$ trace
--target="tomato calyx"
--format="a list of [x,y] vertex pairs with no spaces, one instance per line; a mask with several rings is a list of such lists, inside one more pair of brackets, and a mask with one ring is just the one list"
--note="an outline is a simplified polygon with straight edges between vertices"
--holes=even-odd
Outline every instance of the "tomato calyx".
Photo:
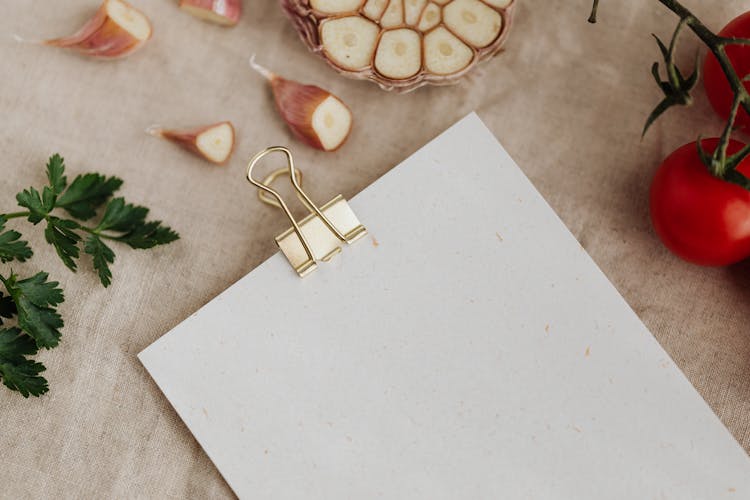
[[744,95],[750,101],[750,96],[742,85],[742,92],[735,93],[733,104],[731,109],[730,116],[717,146],[710,156],[703,148],[701,137],[698,138],[697,144],[698,154],[701,161],[708,169],[711,174],[718,178],[738,185],[750,191],[750,179],[745,175],[737,170],[741,162],[750,155],[750,144],[744,146],[737,152],[730,154],[727,152],[738,111]]
[[702,137],[699,137],[696,143],[699,158],[713,176],[728,182],[738,185],[746,190],[750,191],[750,179],[745,175],[738,171],[737,168],[742,161],[750,154],[750,145],[746,145],[736,153],[729,155],[727,153],[727,147],[729,143],[729,137],[722,136],[718,146],[710,156],[702,146]]

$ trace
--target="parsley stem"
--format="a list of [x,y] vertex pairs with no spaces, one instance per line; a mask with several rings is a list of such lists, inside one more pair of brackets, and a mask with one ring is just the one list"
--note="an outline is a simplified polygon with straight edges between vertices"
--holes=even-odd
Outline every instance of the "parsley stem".
[[86,232],[108,240],[116,240],[119,238],[116,236],[114,236],[103,233],[98,230],[97,229],[83,226],[79,226],[81,230],[85,231]]
[[[79,225],[80,229],[88,233],[93,234],[102,238],[110,240],[117,240],[119,237],[101,233],[98,229]],[[4,214],[0,214],[0,218],[1,217],[7,220],[16,218],[27,217],[30,215],[30,211],[19,211],[21,212],[16,212]]]
[[1,217],[7,220],[13,219],[15,218],[26,217],[30,215],[30,211],[23,211],[19,212],[15,212],[6,214],[0,214],[0,218]]

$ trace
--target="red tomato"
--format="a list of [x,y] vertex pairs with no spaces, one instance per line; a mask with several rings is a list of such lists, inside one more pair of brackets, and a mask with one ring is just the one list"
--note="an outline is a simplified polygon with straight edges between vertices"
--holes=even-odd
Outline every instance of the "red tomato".
[[[693,142],[676,150],[662,163],[653,180],[650,192],[650,206],[652,222],[657,233],[667,248],[683,259],[700,265],[717,266],[728,265],[750,257],[750,191],[712,176],[698,156],[697,145]],[[710,154],[718,143],[718,139],[707,139],[702,141],[703,148]],[[750,177],[750,158],[746,158],[736,170]],[[742,148],[744,144],[731,140],[728,149],[730,154]]]
[[[704,86],[709,100],[716,111],[723,119],[728,119],[733,101],[733,93],[716,57],[709,51],[705,60],[703,71]],[[726,47],[726,53],[740,79],[750,74],[750,46],[731,45]],[[750,38],[750,11],[736,18],[723,28],[719,35],[727,37]],[[736,126],[750,132],[750,117],[741,107],[737,115]],[[750,91],[750,82],[744,82],[745,87]]]

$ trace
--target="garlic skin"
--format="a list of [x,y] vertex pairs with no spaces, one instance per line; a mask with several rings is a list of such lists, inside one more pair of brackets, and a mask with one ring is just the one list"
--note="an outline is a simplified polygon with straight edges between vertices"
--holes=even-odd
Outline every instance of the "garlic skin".
[[231,122],[225,121],[209,125],[183,129],[167,129],[157,126],[153,126],[147,129],[147,133],[165,139],[178,145],[184,149],[214,164],[223,164],[227,162],[233,153],[235,145],[235,131]]
[[210,22],[224,26],[233,26],[237,24],[241,15],[242,9],[242,0],[180,0],[179,7],[197,18]]
[[334,151],[341,147],[348,137],[351,131],[353,121],[351,111],[338,97],[317,86],[304,84],[283,78],[256,63],[253,56],[250,61],[251,67],[257,71],[266,78],[270,85],[274,96],[277,110],[296,138],[314,148],[326,151]]
[[152,37],[152,27],[148,18],[142,13],[123,0],[105,0],[90,20],[72,36],[46,40],[42,43],[46,45],[72,49],[89,56],[108,59],[124,57],[133,53],[144,45]]
[[455,83],[479,63],[492,57],[501,51],[510,30],[515,0],[281,0],[282,6],[308,48],[321,56],[338,72],[350,78],[372,80],[386,91],[407,92],[425,85],[446,85]]

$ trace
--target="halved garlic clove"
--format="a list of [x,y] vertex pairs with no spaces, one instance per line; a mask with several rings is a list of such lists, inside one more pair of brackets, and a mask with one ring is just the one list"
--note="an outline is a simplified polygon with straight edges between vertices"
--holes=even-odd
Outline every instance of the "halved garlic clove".
[[197,18],[220,25],[227,26],[235,26],[239,20],[242,9],[242,0],[180,0],[179,7]]
[[373,80],[386,90],[409,91],[428,83],[438,85],[454,83],[477,63],[490,58],[500,51],[508,35],[515,0],[281,0],[283,6],[303,40],[313,52],[321,54],[334,69],[351,78]]
[[389,0],[367,0],[363,8],[363,12],[365,16],[372,20],[376,21],[380,19],[389,3]]
[[425,66],[427,70],[436,75],[443,75],[456,73],[469,66],[474,56],[474,51],[449,31],[442,26],[433,30],[426,35],[424,39],[425,59]]
[[399,26],[403,24],[404,11],[403,8],[403,0],[390,0],[390,1],[381,18],[379,23],[382,28],[391,28]]
[[347,17],[327,20],[321,24],[321,36],[327,56],[339,66],[348,70],[357,71],[364,69],[371,65],[378,40],[380,29],[375,23],[361,17]]
[[352,116],[350,110],[339,98],[327,91],[316,86],[303,84],[283,78],[258,64],[251,57],[250,65],[268,80],[275,98],[277,110],[292,132],[297,138],[315,148],[327,151],[332,151],[338,149],[348,137],[352,126]]
[[145,15],[123,0],[105,0],[91,19],[72,36],[47,40],[42,43],[46,45],[73,49],[90,56],[104,58],[112,58],[123,57],[132,53],[143,46],[150,38],[152,34],[151,23]]
[[418,73],[422,65],[421,38],[418,33],[410,29],[402,28],[383,32],[376,54],[374,63],[377,70],[384,76],[395,79],[406,79]]
[[235,144],[235,133],[233,125],[229,121],[225,121],[209,125],[184,129],[166,129],[156,126],[150,127],[147,132],[155,136],[171,141],[194,154],[216,164],[223,164],[231,157]]
[[497,38],[502,29],[503,23],[501,15],[490,7],[478,0],[454,0],[443,8],[443,19],[446,27],[467,42],[478,48],[485,47]]
[[404,16],[406,24],[410,26],[414,26],[418,23],[423,10],[426,6],[428,0],[405,0],[404,2],[405,12]]
[[431,3],[427,5],[422,14],[418,24],[418,29],[423,32],[427,32],[436,26],[441,22],[441,9],[439,5],[435,3]]

